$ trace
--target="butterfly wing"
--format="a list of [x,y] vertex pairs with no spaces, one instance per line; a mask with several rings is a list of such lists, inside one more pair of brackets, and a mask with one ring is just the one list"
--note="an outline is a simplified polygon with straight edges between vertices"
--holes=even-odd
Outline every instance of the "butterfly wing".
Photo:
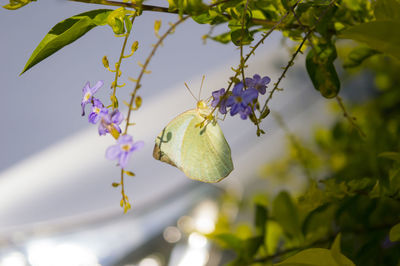
[[209,123],[208,126],[201,128],[195,126],[200,123],[205,119],[195,110],[189,110],[172,120],[157,137],[153,153],[154,158],[170,164],[182,170],[190,178],[204,182],[218,182],[228,175],[233,169],[233,165],[231,157],[231,150],[218,124]]
[[165,162],[181,169],[182,162],[181,161],[181,148],[183,141],[184,135],[189,124],[196,116],[196,110],[190,110],[181,114],[172,120],[163,130],[157,137],[155,143],[153,153],[153,157],[158,160]]
[[195,126],[204,120],[204,118],[197,114],[188,126],[184,136],[181,153],[182,157],[182,169],[187,176],[193,179],[205,182],[209,182],[213,183],[218,182],[230,174],[233,169],[233,165],[231,157],[231,151],[229,146],[218,123],[210,123],[201,129]]

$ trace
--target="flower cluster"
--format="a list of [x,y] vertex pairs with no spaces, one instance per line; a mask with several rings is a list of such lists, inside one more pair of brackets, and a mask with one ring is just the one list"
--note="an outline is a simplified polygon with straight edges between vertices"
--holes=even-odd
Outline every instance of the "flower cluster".
[[92,110],[88,117],[88,121],[93,124],[97,124],[99,121],[98,132],[100,136],[110,133],[117,140],[117,144],[108,148],[106,152],[106,158],[110,160],[118,159],[119,166],[124,169],[126,166],[128,160],[133,152],[134,151],[140,148],[144,145],[143,141],[133,142],[132,136],[124,134],[120,136],[121,130],[120,125],[124,119],[123,114],[117,109],[111,111],[103,105],[101,101],[93,96],[103,84],[103,81],[99,81],[91,88],[89,82],[86,83],[83,89],[83,95],[81,103],[83,117],[85,114],[85,107],[88,103],[92,105]]
[[258,74],[254,74],[253,78],[245,78],[244,84],[241,82],[236,83],[233,88],[232,91],[227,93],[224,88],[223,88],[212,93],[213,99],[211,103],[211,107],[219,107],[219,112],[224,115],[227,114],[229,108],[230,115],[233,116],[239,114],[242,119],[246,119],[252,112],[254,107],[254,103],[257,101],[259,94],[265,94],[266,92],[267,85],[270,81],[270,78],[266,76],[262,78]]

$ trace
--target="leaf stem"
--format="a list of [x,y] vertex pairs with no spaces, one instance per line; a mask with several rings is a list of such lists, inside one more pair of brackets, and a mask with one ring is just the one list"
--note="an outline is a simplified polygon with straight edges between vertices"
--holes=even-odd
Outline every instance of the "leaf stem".
[[[118,80],[120,69],[121,64],[122,60],[124,57],[125,50],[127,42],[128,39],[132,30],[132,27],[129,32],[126,33],[120,55],[118,62],[116,65],[116,69],[114,81],[112,84],[113,84],[113,88],[112,99],[116,99],[116,89],[118,86]],[[136,17],[136,13],[135,13],[132,18],[131,20],[132,26]],[[115,109],[115,105],[113,103],[112,106],[113,110]]]

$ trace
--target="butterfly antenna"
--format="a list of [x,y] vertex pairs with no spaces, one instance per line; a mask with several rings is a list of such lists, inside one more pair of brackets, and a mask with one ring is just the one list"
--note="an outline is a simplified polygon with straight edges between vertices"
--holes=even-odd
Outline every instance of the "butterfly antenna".
[[200,100],[196,98],[188,86],[186,82],[184,84],[194,99],[198,102]]
[[205,77],[205,75],[203,75],[200,88],[199,93],[199,97],[197,98],[201,99],[201,93],[203,84]]

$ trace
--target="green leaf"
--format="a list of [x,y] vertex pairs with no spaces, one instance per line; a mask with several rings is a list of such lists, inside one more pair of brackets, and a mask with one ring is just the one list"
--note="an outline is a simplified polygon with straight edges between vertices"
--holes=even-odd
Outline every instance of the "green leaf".
[[229,43],[231,40],[231,36],[230,32],[227,32],[216,36],[210,37],[212,39],[218,42],[225,44]]
[[75,41],[96,26],[105,25],[108,15],[113,11],[109,9],[98,9],[76,15],[58,23],[52,28],[35,49],[27,62],[21,74],[22,74],[35,65],[56,52],[65,46]]
[[236,252],[240,252],[240,250],[242,247],[242,240],[234,235],[233,234],[223,233],[221,234],[213,235],[212,238],[218,242],[221,246],[228,249],[232,249],[236,251]]
[[256,204],[255,207],[256,208],[255,213],[255,222],[256,230],[263,236],[265,235],[266,229],[266,224],[268,216],[268,210],[265,206],[260,204]]
[[397,161],[395,162],[400,162],[400,153],[396,152],[385,152],[381,153],[377,156],[392,160]]
[[338,37],[345,39],[351,39],[357,41],[362,42],[366,44],[372,48],[377,50],[388,54],[400,59],[400,34],[398,34],[398,30],[400,27],[400,21],[390,20],[373,21],[357,25],[349,28],[343,31]]
[[263,237],[261,236],[254,236],[256,237],[251,237],[244,240],[241,240],[241,249],[236,251],[238,256],[235,260],[228,264],[230,266],[236,266],[249,265],[254,258],[255,255],[260,247],[263,243]]
[[362,64],[364,60],[365,60],[369,58],[374,55],[380,53],[376,50],[368,47],[357,47],[352,50],[348,55],[343,65],[343,67],[347,68],[351,68],[356,67]]
[[247,45],[251,43],[254,39],[252,36],[251,32],[247,29],[236,29],[238,30],[233,30],[231,33],[231,39],[233,43],[237,46],[240,46],[241,42],[243,45]]
[[296,206],[294,205],[290,196],[286,191],[281,191],[278,195],[273,202],[273,212],[275,219],[282,227],[285,232],[291,237],[300,237],[301,233],[300,223],[298,213]]
[[321,266],[322,261],[324,266],[339,266],[332,256],[331,251],[327,249],[319,248],[311,248],[302,251],[293,256],[292,256],[280,263],[273,265],[278,266]]
[[377,20],[400,20],[400,3],[396,0],[377,0],[375,3],[374,9],[374,13]]
[[389,234],[389,238],[391,242],[400,241],[400,223],[397,224],[391,228]]
[[344,266],[351,266],[355,265],[355,264],[341,253],[340,242],[341,244],[341,234],[339,233],[336,237],[331,247],[331,254],[333,258],[337,263],[337,265]]
[[312,248],[304,250],[292,256],[280,263],[273,265],[280,266],[322,266],[320,265],[329,266],[355,266],[355,264],[341,253],[340,248],[340,234],[338,234],[330,250],[321,248]]
[[11,10],[15,10],[20,8],[28,4],[33,1],[37,1],[35,0],[10,0],[9,3],[9,4],[3,6],[3,8]]
[[316,49],[311,49],[307,56],[306,61],[306,65],[307,71],[312,82],[316,90],[320,91],[321,94],[326,98],[332,98],[336,96],[339,92],[340,88],[340,82],[335,68],[333,63],[337,56],[335,45],[331,43],[321,45],[313,47]]

